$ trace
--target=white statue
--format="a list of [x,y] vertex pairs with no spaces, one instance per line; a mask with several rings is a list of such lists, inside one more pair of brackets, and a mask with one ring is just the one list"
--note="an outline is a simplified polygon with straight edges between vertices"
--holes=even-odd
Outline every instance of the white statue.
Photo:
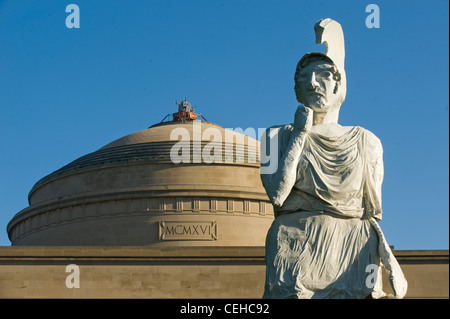
[[338,124],[339,109],[346,96],[346,78],[344,68],[344,39],[341,25],[330,19],[322,19],[315,24],[316,43],[326,43],[326,53],[308,53],[299,61],[295,75],[295,92],[300,105],[296,111],[293,124],[269,128],[263,137],[261,154],[265,154],[275,142],[277,146],[277,154],[270,154],[270,158],[278,163],[278,169],[274,172],[267,172],[265,163],[261,167],[261,179],[275,210],[275,219],[267,235],[266,246],[266,280],[264,298],[377,298],[386,297],[381,284],[381,264],[386,267],[395,298],[401,298],[406,294],[407,283],[400,267],[389,247],[377,222],[382,217],[381,198],[381,188],[383,177],[382,145],[374,134],[359,126],[343,127]]

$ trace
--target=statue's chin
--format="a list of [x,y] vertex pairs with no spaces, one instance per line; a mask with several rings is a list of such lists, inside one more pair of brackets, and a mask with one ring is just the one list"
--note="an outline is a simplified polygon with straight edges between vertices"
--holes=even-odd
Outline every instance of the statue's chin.
[[332,107],[330,105],[319,103],[312,103],[314,104],[306,105],[306,106],[310,108],[315,112],[321,113],[325,113],[329,111]]
[[305,104],[305,106],[310,108],[311,109],[316,113],[327,113],[331,111],[335,111],[340,109],[340,104],[336,100],[328,101],[318,100],[320,101]]

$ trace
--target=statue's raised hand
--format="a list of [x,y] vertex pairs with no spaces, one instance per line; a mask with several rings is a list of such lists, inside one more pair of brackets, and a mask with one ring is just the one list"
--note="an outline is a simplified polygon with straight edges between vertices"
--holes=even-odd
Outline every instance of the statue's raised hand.
[[304,132],[308,131],[312,127],[313,119],[313,110],[309,108],[302,105],[300,105],[297,109],[295,114],[294,125],[293,123],[294,129],[300,132]]

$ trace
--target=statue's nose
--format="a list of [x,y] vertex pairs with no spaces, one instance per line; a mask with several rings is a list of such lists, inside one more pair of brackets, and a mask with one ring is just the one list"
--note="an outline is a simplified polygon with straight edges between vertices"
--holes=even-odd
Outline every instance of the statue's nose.
[[314,72],[312,72],[309,79],[308,84],[308,88],[311,89],[316,89],[319,85],[319,84],[316,79],[316,76]]

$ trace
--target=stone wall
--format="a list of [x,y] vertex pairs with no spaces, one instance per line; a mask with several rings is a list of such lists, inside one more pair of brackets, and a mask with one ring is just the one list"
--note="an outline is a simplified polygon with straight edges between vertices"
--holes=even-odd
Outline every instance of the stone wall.
[[[0,298],[260,298],[263,294],[265,274],[264,255],[264,247],[104,247],[0,247]],[[449,250],[411,251],[394,251],[408,280],[409,288],[406,298],[449,298]],[[66,272],[66,267],[72,263],[78,266],[80,288],[67,288],[66,283],[67,278],[74,275],[73,269]]]

